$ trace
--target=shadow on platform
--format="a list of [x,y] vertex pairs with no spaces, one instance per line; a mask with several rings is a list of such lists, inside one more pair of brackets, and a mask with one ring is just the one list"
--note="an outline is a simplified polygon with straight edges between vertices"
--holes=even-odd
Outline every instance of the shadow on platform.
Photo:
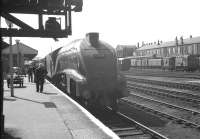
[[3,139],[22,139],[19,137],[12,137],[14,136],[7,134],[9,133],[4,133]]
[[12,98],[8,98],[4,97],[3,100],[8,101],[16,101],[16,99]]
[[17,132],[20,132],[16,130],[18,129],[14,129],[10,128],[12,129],[8,128],[10,129],[5,129],[3,136],[3,139],[21,139],[21,137],[17,137],[19,133]]
[[[13,86],[13,88],[26,88],[26,86],[21,86],[23,87],[17,86]],[[8,88],[10,88],[9,86]]]
[[21,97],[14,96],[15,98],[23,100],[30,101],[36,103],[43,104],[43,102],[41,102],[29,99],[25,98],[21,98]]
[[6,89],[4,89],[4,92],[10,92],[10,90]]
[[41,94],[52,95],[57,95],[57,93],[50,93],[44,92]]

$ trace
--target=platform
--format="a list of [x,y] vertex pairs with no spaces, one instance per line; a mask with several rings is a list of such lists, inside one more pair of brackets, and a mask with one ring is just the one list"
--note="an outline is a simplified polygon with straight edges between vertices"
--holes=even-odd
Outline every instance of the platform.
[[5,139],[103,139],[118,138],[118,136],[112,132],[109,128],[106,127],[82,107],[47,81],[44,86],[44,92],[40,93],[36,92],[36,88],[34,83],[29,83],[25,78],[24,88],[14,87],[14,97],[10,97],[10,90],[7,86],[5,81],[4,84],[4,104],[5,126]]

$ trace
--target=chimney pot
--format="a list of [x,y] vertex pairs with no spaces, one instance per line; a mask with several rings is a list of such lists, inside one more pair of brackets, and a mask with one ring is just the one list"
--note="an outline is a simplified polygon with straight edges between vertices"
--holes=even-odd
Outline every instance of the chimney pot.
[[177,47],[178,45],[178,39],[176,35],[175,39],[175,43]]
[[139,48],[139,41],[137,44],[137,48]]
[[158,39],[158,45],[160,45],[160,41]]
[[145,45],[143,40],[142,42],[142,46],[144,46]]
[[183,37],[181,35],[180,39],[182,46],[183,44]]

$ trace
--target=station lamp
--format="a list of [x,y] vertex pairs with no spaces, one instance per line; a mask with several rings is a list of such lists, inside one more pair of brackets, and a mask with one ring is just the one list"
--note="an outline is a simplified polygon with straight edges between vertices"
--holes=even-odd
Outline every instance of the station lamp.
[[[51,17],[49,17],[45,24],[45,30],[50,32],[53,31],[60,31],[61,29],[61,18]],[[60,23],[56,20],[59,19],[60,21]]]

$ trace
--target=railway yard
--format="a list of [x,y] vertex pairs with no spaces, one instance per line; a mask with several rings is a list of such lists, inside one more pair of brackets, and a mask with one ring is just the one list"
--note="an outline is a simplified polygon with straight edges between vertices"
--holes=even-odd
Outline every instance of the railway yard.
[[118,102],[118,111],[114,113],[110,107],[104,109],[100,108],[99,109],[91,107],[86,109],[121,138],[126,139],[150,139],[154,138],[163,139],[195,139],[199,138],[200,134],[200,93],[199,95],[200,88],[199,73],[173,72],[168,72],[160,70],[142,69],[131,69],[128,71],[122,71],[122,74],[124,74],[127,80],[127,87],[130,94],[128,97],[121,98]]
[[[130,118],[131,118],[159,133],[168,138],[177,139],[195,139],[199,138],[200,134],[199,132],[200,130],[200,95],[199,93],[200,89],[199,73],[173,72],[168,72],[159,70],[145,69],[131,69],[128,71],[121,72],[126,76],[127,80],[127,85],[130,95],[130,96],[123,98],[119,100],[119,111]],[[149,121],[151,118],[151,122]]]
[[[173,75],[161,74],[160,70],[160,74],[152,73],[147,70],[144,71],[140,70],[135,70],[133,69],[129,71],[123,72],[127,79],[127,87],[130,95],[119,100],[119,111],[115,113],[108,109],[88,109],[91,113],[103,123],[114,131],[119,137],[124,138],[142,138],[149,139],[153,137],[158,138],[167,139],[165,138],[176,139],[197,139],[200,135],[199,131],[200,129],[200,99],[199,101],[200,95],[199,93],[200,87],[199,81],[194,73],[188,73],[188,75],[183,72],[174,72]],[[171,72],[167,73],[170,74]]]

